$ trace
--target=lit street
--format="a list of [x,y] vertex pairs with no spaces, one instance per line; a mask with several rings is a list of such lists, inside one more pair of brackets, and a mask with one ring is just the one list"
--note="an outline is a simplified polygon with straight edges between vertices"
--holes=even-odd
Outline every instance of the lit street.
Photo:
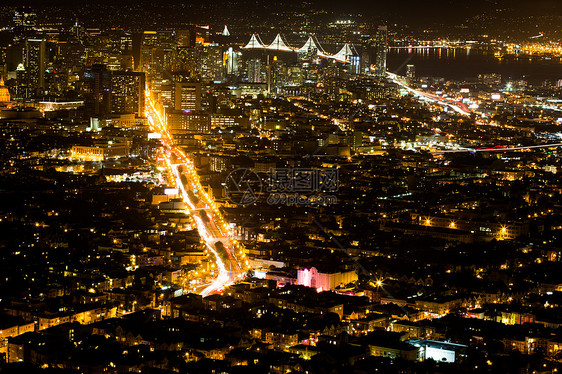
[[[176,187],[180,190],[182,198],[188,207],[187,211],[193,218],[201,238],[206,248],[213,256],[218,272],[217,278],[200,292],[203,297],[223,289],[227,285],[241,279],[248,263],[240,245],[234,241],[224,220],[216,205],[204,190],[199,180],[195,166],[185,153],[174,145],[162,115],[157,110],[152,100],[149,89],[145,95],[148,103],[146,114],[152,131],[156,132],[161,134],[161,142],[165,150],[164,155],[167,168],[173,177]],[[182,182],[182,176],[186,178],[188,183]]]

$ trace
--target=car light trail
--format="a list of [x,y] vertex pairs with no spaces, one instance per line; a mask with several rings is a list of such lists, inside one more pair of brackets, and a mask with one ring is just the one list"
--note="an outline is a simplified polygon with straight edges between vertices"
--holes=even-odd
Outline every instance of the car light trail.
[[[199,234],[207,249],[213,254],[218,271],[216,279],[207,286],[200,294],[206,296],[222,289],[242,277],[244,271],[247,267],[249,261],[243,262],[236,256],[236,251],[240,249],[232,238],[232,234],[218,209],[201,184],[192,160],[188,158],[184,151],[174,146],[173,139],[166,126],[163,116],[159,113],[152,100],[150,90],[146,89],[146,96],[148,104],[146,114],[151,130],[161,134],[160,140],[164,148],[164,160],[169,171],[173,177],[176,186],[181,193],[182,199],[187,206],[186,210],[193,218]],[[187,179],[187,183],[182,182],[182,176]],[[240,256],[243,261],[245,256],[241,251]],[[205,220],[198,214],[204,214]],[[218,243],[222,244],[219,250]]]
[[469,117],[472,113],[464,103],[461,103],[454,100],[444,98],[425,92],[418,90],[412,88],[400,81],[400,80],[396,74],[388,72],[387,74],[390,79],[395,83],[404,88],[416,96],[421,97],[431,102],[438,102],[439,104],[448,106],[458,113]]
[[451,150],[447,150],[432,152],[434,154],[450,153],[467,152],[473,153],[474,152],[500,152],[519,151],[533,149],[562,147],[562,143],[554,143],[552,144],[544,144],[528,146],[522,146],[510,147],[506,145],[491,147],[482,147],[475,149],[465,149]]

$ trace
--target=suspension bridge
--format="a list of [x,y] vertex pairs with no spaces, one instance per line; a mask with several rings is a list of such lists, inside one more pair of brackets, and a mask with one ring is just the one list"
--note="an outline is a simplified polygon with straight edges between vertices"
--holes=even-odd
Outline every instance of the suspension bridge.
[[311,35],[302,47],[291,47],[284,39],[280,33],[278,33],[274,40],[270,44],[266,44],[263,42],[258,34],[254,33],[247,44],[242,48],[245,50],[265,50],[285,52],[290,52],[314,54],[321,58],[333,59],[334,60],[343,63],[351,63],[351,57],[359,55],[351,43],[345,43],[341,49],[336,54],[331,54],[325,51],[315,37]]
[[[254,33],[246,45],[241,49],[248,50],[262,50],[313,54],[321,58],[332,59],[341,63],[352,63],[352,57],[359,55],[353,45],[349,43],[345,43],[337,53],[331,54],[324,50],[314,35],[310,35],[304,45],[300,47],[292,47],[286,42],[279,32],[269,45],[263,42],[258,34]],[[414,95],[419,97],[427,101],[434,102],[451,108],[461,115],[470,116],[472,113],[468,107],[463,102],[448,98],[441,97],[434,94],[415,89],[409,86],[396,74],[387,71],[385,76],[395,83],[404,88]],[[376,66],[370,65],[370,72],[377,72]]]

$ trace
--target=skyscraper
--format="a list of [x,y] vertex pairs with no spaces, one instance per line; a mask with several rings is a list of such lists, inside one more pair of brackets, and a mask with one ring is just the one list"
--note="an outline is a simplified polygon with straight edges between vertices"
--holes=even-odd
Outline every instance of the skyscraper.
[[229,75],[237,75],[238,71],[238,53],[234,51],[232,47],[229,47],[227,51],[226,53],[225,51],[225,56],[226,74]]
[[379,77],[384,77],[386,74],[387,45],[388,30],[387,26],[379,26],[376,34],[376,38],[375,67],[375,75]]
[[17,98],[29,98],[30,96],[29,84],[29,80],[27,72],[22,62],[16,67],[16,87],[15,92]]
[[142,35],[140,49],[140,62],[139,66],[145,71],[150,71],[155,63],[153,53],[154,49],[158,44],[158,36],[157,32],[153,31],[144,31]]
[[201,78],[213,80],[222,80],[224,75],[223,62],[223,53],[220,47],[216,45],[202,45],[198,46],[198,50],[199,56],[197,60],[197,72],[201,77]]
[[373,48],[372,39],[367,35],[362,35],[361,38],[360,56],[361,58],[361,73],[370,73]]
[[114,113],[133,113],[137,116],[143,116],[145,103],[144,101],[145,79],[145,72],[136,72],[114,71],[111,78],[111,111]]
[[28,75],[29,82],[29,86],[34,93],[36,93],[45,88],[45,72],[47,59],[46,56],[46,41],[43,39],[27,39],[24,44],[23,57],[23,63]]
[[248,62],[248,82],[253,83],[260,83],[261,81],[261,60],[259,59],[250,59]]
[[174,110],[201,110],[201,83],[175,83],[174,102]]
[[350,74],[356,75],[361,73],[361,57],[359,56],[350,56],[349,59],[350,64],[349,65],[349,70]]

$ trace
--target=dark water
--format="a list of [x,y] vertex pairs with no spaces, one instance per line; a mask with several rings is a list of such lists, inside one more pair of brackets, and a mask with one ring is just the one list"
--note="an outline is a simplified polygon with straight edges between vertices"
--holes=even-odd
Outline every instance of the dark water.
[[504,81],[510,79],[524,79],[533,84],[539,84],[546,80],[562,80],[562,62],[560,58],[553,58],[549,60],[538,58],[531,59],[524,57],[506,57],[500,60],[494,56],[493,51],[473,48],[469,50],[464,48],[450,49],[445,48],[439,49],[390,49],[387,58],[388,70],[404,76],[406,69],[406,65],[411,64],[415,65],[417,77],[431,76],[454,80],[472,79],[483,73],[500,73]]

